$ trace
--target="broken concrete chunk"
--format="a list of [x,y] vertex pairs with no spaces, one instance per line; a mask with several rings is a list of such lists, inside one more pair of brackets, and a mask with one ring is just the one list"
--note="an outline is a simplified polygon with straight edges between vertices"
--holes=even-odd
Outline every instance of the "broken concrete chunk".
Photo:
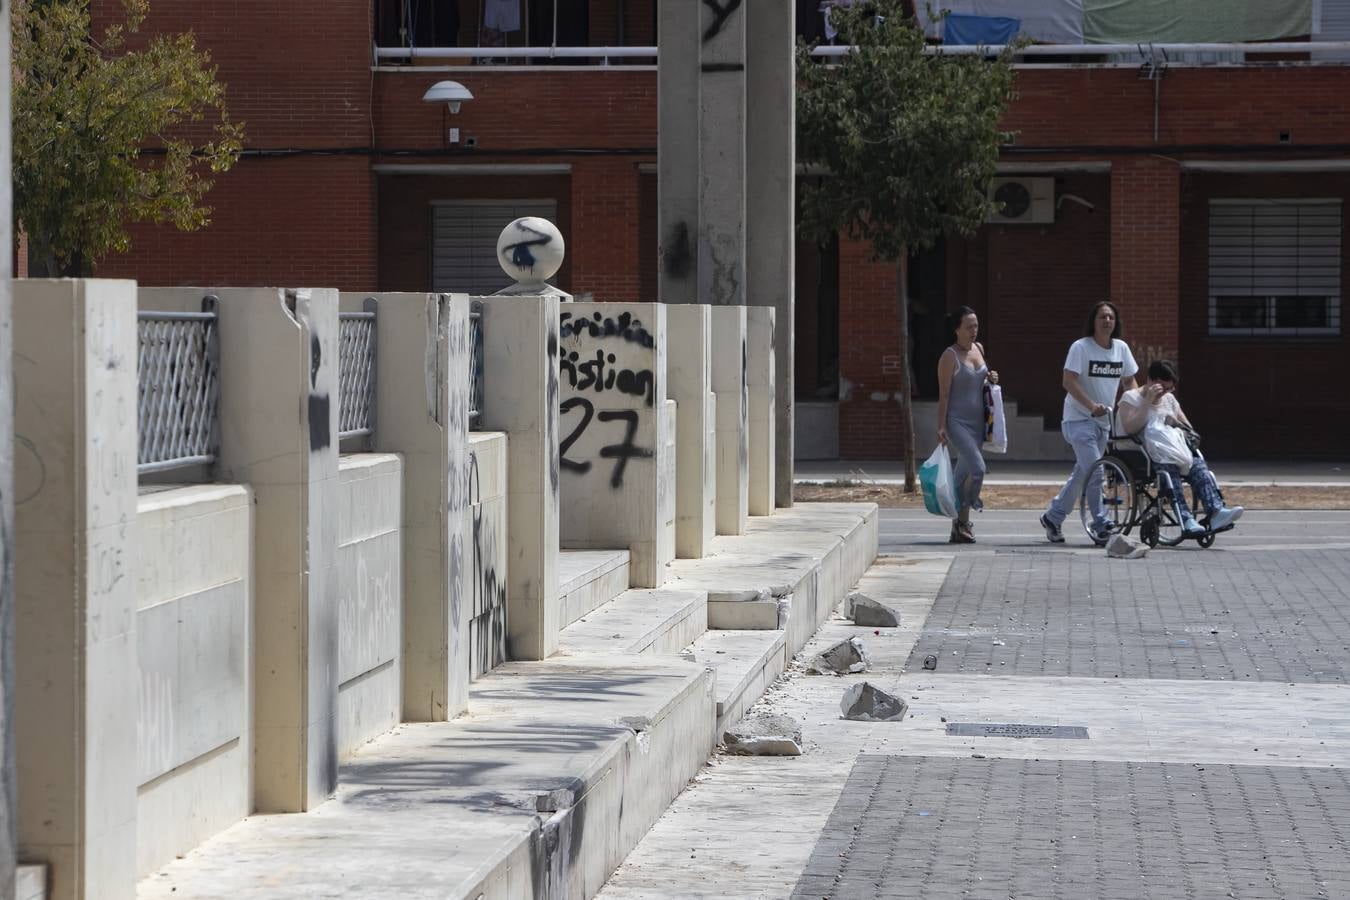
[[897,627],[900,619],[894,610],[862,593],[856,591],[849,594],[846,603],[846,612],[856,625],[870,627]]
[[797,756],[802,754],[802,736],[800,723],[786,715],[765,713],[745,717],[736,725],[726,730],[722,738],[728,752],[742,755]]
[[1112,558],[1127,559],[1142,558],[1148,554],[1149,549],[1146,545],[1134,540],[1123,534],[1117,533],[1110,538],[1106,547],[1108,556]]
[[844,719],[863,721],[900,721],[907,711],[907,703],[864,681],[850,686],[844,693],[841,703],[842,714]]
[[871,666],[861,639],[853,637],[837,643],[815,656],[807,666],[807,673],[812,674],[848,674],[864,672]]

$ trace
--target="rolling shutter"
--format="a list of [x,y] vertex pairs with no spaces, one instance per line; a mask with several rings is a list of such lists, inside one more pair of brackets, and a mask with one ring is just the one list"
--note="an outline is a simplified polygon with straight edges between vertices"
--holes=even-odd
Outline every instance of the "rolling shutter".
[[472,295],[488,295],[513,283],[497,263],[496,246],[502,229],[517,217],[540,216],[556,223],[556,200],[475,200],[438,202],[432,205],[432,290],[439,292],[466,292]]

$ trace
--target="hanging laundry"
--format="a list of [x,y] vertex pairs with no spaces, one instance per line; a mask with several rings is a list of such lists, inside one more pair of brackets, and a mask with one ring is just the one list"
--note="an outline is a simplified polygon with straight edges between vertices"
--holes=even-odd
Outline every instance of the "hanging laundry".
[[1005,17],[969,15],[953,13],[947,16],[943,24],[943,45],[983,45],[988,46],[1008,44],[1020,30],[1020,19]]
[[1034,42],[1043,43],[1078,44],[1083,42],[1083,0],[946,0],[939,4],[916,3],[917,15],[928,37],[942,38],[940,17],[928,14],[930,10],[947,9],[956,14],[982,16],[997,16],[1019,19],[1021,23],[1020,33]]
[[1185,43],[1265,41],[1311,35],[1314,29],[1314,0],[1084,0],[1084,33],[1087,41],[1093,43],[1177,42]]
[[484,6],[484,13],[483,24],[485,28],[504,33],[517,31],[521,30],[521,17],[520,0],[483,0]]

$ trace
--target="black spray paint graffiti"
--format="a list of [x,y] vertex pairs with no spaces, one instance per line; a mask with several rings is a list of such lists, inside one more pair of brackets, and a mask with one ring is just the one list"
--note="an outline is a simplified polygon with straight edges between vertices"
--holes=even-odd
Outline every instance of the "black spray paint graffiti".
[[713,20],[703,34],[703,39],[705,43],[720,33],[728,18],[740,7],[742,0],[726,0],[725,5],[720,4],[715,0],[703,0],[704,5],[710,9],[713,15]]
[[503,548],[499,548],[494,522],[485,527],[477,455],[471,452],[469,456],[468,500],[472,511],[472,537],[473,553],[470,640],[471,644],[470,679],[482,674],[506,660],[506,586],[497,573],[496,562]]
[[690,273],[692,261],[692,252],[688,224],[682,221],[675,225],[666,246],[663,250],[663,262],[665,271],[668,276],[682,279]]
[[655,346],[655,338],[645,328],[640,321],[627,312],[622,313],[616,318],[603,317],[600,312],[596,312],[590,317],[573,318],[573,312],[561,312],[559,317],[561,338],[585,335],[595,338],[610,337],[616,336],[650,350]]
[[[559,348],[558,333],[552,325],[548,328],[546,344],[548,357],[546,375],[546,395],[547,409],[551,411],[558,408],[559,386],[558,362]],[[550,449],[548,464],[551,491],[555,501],[559,494],[560,482],[560,462],[555,450],[558,446],[557,433],[558,422],[556,417],[550,413],[546,418],[547,445]]]
[[616,358],[614,354],[608,354],[597,348],[594,359],[580,361],[579,353],[575,351],[570,352],[558,362],[561,369],[567,376],[569,385],[579,391],[593,390],[596,394],[615,389],[623,393],[644,398],[647,406],[654,406],[655,378],[651,369],[635,370],[613,368]]
[[517,230],[536,237],[505,245],[502,250],[508,253],[512,265],[531,272],[537,261],[530,248],[536,246],[543,246],[552,242],[552,236],[542,231],[530,227],[518,221],[515,225]]
[[563,469],[583,474],[591,470],[591,462],[587,460],[578,461],[567,458],[568,451],[586,430],[593,417],[602,423],[621,421],[626,424],[623,436],[618,443],[602,446],[598,454],[603,458],[616,460],[610,481],[612,488],[622,487],[627,461],[634,458],[650,458],[654,456],[653,450],[636,446],[634,440],[639,420],[638,410],[602,410],[597,414],[592,403],[585,398],[573,397],[562,402],[559,415],[565,415],[573,409],[581,409],[581,419],[560,445],[560,463]]
[[318,374],[322,359],[321,341],[317,333],[311,331],[311,388],[308,398],[309,445],[311,452],[317,452],[331,446],[331,406],[329,394],[321,394],[316,391]]

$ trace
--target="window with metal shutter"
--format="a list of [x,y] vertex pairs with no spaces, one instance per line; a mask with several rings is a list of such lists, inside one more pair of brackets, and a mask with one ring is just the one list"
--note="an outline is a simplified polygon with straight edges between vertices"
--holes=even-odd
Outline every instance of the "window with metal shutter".
[[458,292],[485,296],[510,285],[512,280],[502,271],[496,256],[497,241],[503,228],[518,217],[537,216],[556,222],[556,200],[473,200],[469,201],[435,201],[432,206],[432,290],[439,292]]
[[1336,335],[1340,333],[1342,246],[1342,203],[1332,199],[1281,200],[1243,200],[1210,200],[1209,211],[1209,333],[1213,335],[1286,336]]

